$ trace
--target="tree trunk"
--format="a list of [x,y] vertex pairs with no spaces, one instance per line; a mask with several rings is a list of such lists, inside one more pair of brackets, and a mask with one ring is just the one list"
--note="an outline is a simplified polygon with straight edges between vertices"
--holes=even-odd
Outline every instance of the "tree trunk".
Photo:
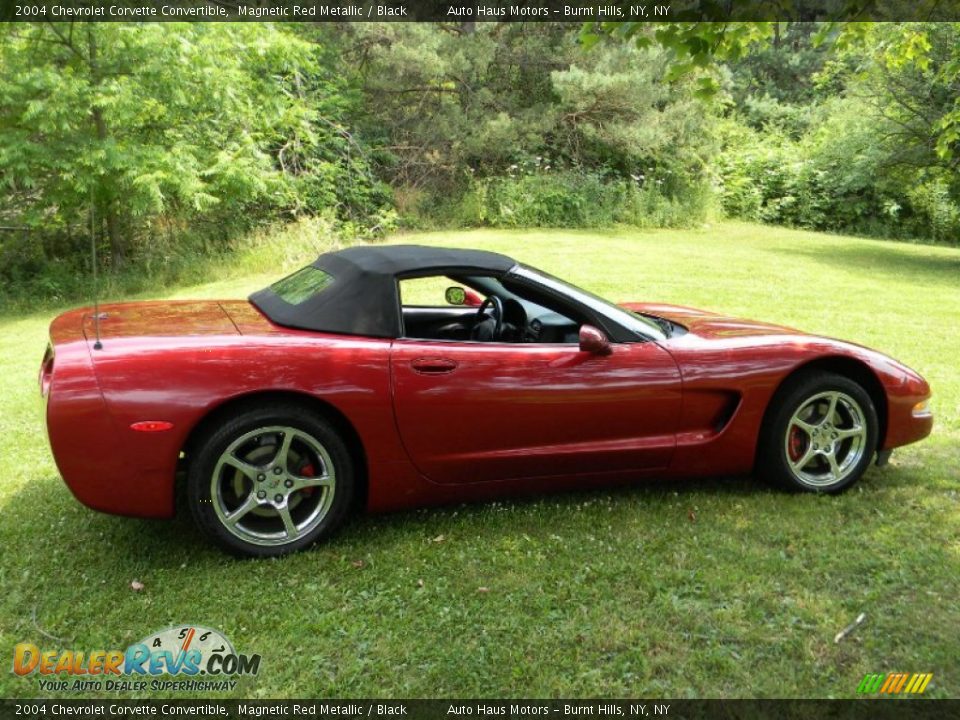
[[[115,204],[115,195],[109,178],[99,183],[100,211],[105,223],[111,251],[111,264],[114,269],[119,269],[125,263],[126,257],[124,245],[121,238]],[[87,30],[88,49],[92,80],[93,88],[100,86],[101,78],[97,57],[97,47],[92,25],[88,23]],[[95,126],[97,138],[102,144],[109,138],[109,129],[101,107],[94,105],[91,109],[91,115]]]

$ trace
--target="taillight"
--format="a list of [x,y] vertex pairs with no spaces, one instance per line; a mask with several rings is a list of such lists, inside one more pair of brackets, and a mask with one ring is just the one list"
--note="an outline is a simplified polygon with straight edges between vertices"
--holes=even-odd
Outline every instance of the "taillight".
[[41,365],[39,376],[39,383],[42,397],[44,397],[48,394],[52,380],[54,363],[54,352],[52,346],[48,343]]

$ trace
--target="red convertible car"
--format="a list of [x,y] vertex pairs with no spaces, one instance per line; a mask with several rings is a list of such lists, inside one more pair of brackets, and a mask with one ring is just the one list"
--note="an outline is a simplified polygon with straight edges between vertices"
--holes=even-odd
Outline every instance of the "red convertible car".
[[[928,384],[916,372],[874,350],[781,327],[677,306],[612,303],[498,253],[395,245],[354,247],[331,253],[243,301],[137,302],[70,311],[54,319],[39,377],[50,443],[61,475],[80,502],[103,512],[144,517],[172,517],[178,478],[184,478],[187,504],[201,530],[225,550],[262,557],[297,550],[331,534],[354,507],[383,511],[428,504],[667,477],[756,473],[792,490],[834,493],[856,482],[874,459],[883,463],[894,448],[922,439],[932,431]],[[417,305],[417,294],[433,287],[443,301]]]

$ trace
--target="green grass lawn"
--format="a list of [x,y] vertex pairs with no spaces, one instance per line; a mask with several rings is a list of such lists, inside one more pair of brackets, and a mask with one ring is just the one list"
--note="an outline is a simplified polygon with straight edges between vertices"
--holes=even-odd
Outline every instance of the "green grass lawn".
[[[260,677],[240,681],[236,697],[492,696],[549,697],[852,697],[864,673],[934,672],[928,696],[960,697],[960,375],[960,251],[841,237],[738,224],[691,231],[470,231],[400,237],[395,240],[501,250],[616,300],[666,301],[763,319],[865,344],[895,356],[926,376],[934,389],[935,435],[895,453],[889,466],[871,470],[857,488],[838,498],[777,493],[747,478],[652,483],[626,490],[587,492],[530,500],[357,518],[332,543],[276,561],[234,561],[205,545],[186,517],[167,523],[105,516],[80,507],[57,476],[38,413],[36,375],[53,311],[0,319],[0,436],[0,651],[8,668],[15,642],[84,650],[123,648],[154,630],[186,621],[221,629],[241,652],[263,654]],[[154,294],[174,297],[239,297],[267,282],[264,276],[227,277],[222,271],[216,283]],[[24,680],[2,671],[0,697],[39,696],[36,676]],[[868,621],[839,645],[833,636],[863,611]],[[135,578],[146,586],[138,593],[129,588]]]

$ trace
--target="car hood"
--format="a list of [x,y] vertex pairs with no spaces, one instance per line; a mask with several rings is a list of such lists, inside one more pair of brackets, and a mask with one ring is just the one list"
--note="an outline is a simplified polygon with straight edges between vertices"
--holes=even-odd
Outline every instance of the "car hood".
[[650,303],[622,303],[621,306],[634,312],[662,317],[683,326],[690,332],[702,337],[715,338],[725,338],[791,334],[807,334],[792,328],[764,322],[732,317],[684,306]]

